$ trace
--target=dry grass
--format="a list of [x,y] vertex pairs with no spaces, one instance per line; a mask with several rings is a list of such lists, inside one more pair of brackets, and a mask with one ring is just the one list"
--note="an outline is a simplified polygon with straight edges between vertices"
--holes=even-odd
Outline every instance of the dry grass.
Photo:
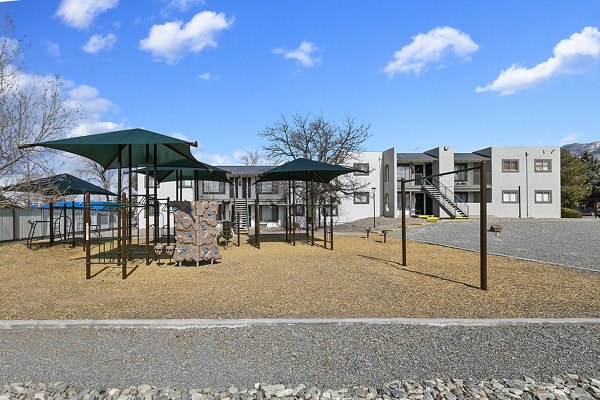
[[409,267],[401,267],[401,242],[391,237],[385,245],[377,238],[366,239],[356,236],[337,236],[334,251],[299,243],[296,247],[280,242],[263,242],[260,250],[246,244],[225,250],[222,263],[192,267],[139,265],[126,280],[120,280],[120,269],[94,266],[95,278],[85,281],[84,253],[81,248],[59,247],[29,250],[22,243],[0,246],[0,319],[102,319],[125,318],[251,318],[274,317],[600,317],[600,274],[501,257],[489,257],[490,281],[487,293],[478,289],[479,254],[413,242],[408,245]]

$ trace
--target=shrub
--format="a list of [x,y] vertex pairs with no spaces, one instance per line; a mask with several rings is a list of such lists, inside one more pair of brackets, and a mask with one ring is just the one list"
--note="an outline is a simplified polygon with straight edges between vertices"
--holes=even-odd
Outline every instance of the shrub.
[[582,218],[582,213],[579,212],[579,211],[568,208],[561,208],[561,218]]

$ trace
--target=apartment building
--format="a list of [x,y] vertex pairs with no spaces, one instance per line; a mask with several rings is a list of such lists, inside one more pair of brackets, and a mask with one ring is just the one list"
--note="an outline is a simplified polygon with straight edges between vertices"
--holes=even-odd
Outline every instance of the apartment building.
[[[401,196],[400,183],[402,178],[406,179],[406,215],[434,215],[443,218],[466,218],[479,215],[480,183],[480,172],[477,168],[482,161],[486,161],[488,215],[500,217],[529,218],[560,218],[560,149],[556,147],[490,147],[469,153],[455,152],[452,147],[444,146],[420,153],[398,153],[395,147],[379,152],[365,152],[360,154],[350,166],[362,170],[342,179],[351,178],[360,183],[360,189],[340,202],[333,211],[335,224],[375,216],[397,217],[401,215]],[[192,181],[183,181],[183,199],[192,200],[196,197],[203,200],[217,201],[219,205],[218,220],[230,219],[239,213],[241,228],[253,227],[256,196],[259,192],[259,218],[262,225],[284,226],[286,219],[286,204],[290,203],[287,182],[266,182],[255,184],[260,175],[272,166],[220,166],[230,172],[231,184],[222,182],[199,181],[197,190]],[[163,182],[158,189],[158,199],[175,198],[175,182]],[[297,220],[301,227],[304,223],[304,214],[299,206]],[[138,187],[143,188],[144,180],[142,174],[138,178]],[[435,176],[449,171],[459,171],[454,174]]]

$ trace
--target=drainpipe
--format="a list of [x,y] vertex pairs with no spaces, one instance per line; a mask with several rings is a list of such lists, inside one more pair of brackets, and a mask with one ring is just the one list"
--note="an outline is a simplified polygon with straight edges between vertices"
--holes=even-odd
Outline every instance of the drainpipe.
[[528,178],[528,152],[525,152],[525,159],[526,163],[525,167],[526,179],[525,191],[526,203],[526,217],[529,217],[529,197]]

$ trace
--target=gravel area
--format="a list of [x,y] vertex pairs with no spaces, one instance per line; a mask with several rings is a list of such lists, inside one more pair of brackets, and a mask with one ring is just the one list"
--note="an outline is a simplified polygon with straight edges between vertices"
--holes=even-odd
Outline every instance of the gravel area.
[[396,379],[421,379],[447,378],[500,379],[521,378],[525,375],[542,382],[551,381],[552,376],[570,373],[591,377],[600,377],[600,324],[528,324],[504,326],[442,326],[399,324],[355,324],[349,325],[327,324],[250,326],[220,328],[175,330],[169,329],[12,329],[0,331],[0,383],[21,382],[25,381],[66,382],[80,386],[127,387],[145,384],[183,388],[226,387],[252,387],[257,381],[275,384],[335,387],[342,385],[357,384],[378,386]]
[[225,389],[201,388],[185,389],[144,385],[115,388],[101,386],[84,388],[59,382],[52,383],[40,382],[17,382],[4,385],[2,389],[5,393],[0,392],[0,400],[7,400],[11,398],[56,399],[72,398],[85,400],[120,399],[139,399],[218,400],[224,399],[243,400],[255,400],[272,399],[335,400],[352,399],[356,400],[419,399],[431,400],[436,399],[454,400],[468,398],[529,399],[569,399],[592,400],[600,395],[600,380],[593,378],[587,378],[572,374],[553,377],[551,382],[537,382],[527,376],[522,379],[493,379],[485,381],[468,380],[454,378],[445,380],[438,378],[424,381],[404,380],[396,380],[377,387],[362,385],[351,385],[340,388],[323,388],[301,384],[296,386],[274,385],[258,383],[249,388],[238,388],[231,386]]
[[[600,271],[600,219],[586,219],[575,220],[491,219],[488,223],[488,228],[493,222],[502,225],[502,232],[498,234],[488,232],[488,251],[492,253],[523,258],[545,262],[591,269]],[[407,239],[479,251],[479,220],[455,221],[447,220],[431,224],[407,231]],[[401,237],[401,232],[393,233]]]

